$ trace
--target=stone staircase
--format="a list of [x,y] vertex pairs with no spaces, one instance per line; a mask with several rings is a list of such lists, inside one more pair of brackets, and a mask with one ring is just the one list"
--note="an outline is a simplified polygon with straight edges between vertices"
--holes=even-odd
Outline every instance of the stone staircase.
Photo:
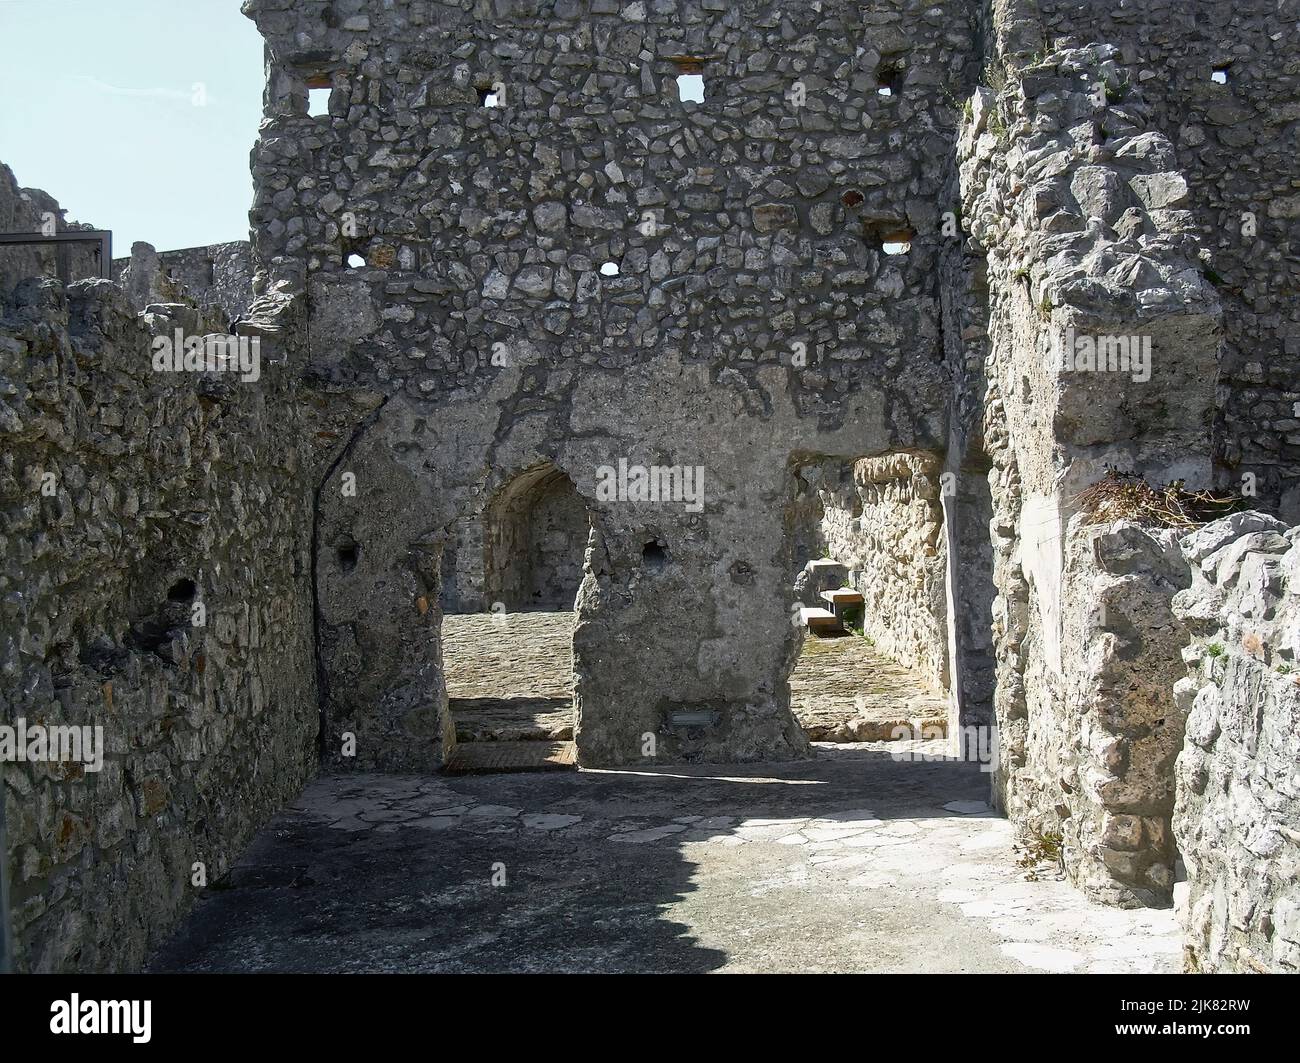
[[800,609],[800,621],[811,634],[822,635],[839,634],[846,630],[845,619],[846,611],[852,607],[862,605],[864,601],[860,593],[844,586],[848,575],[846,567],[840,563],[830,559],[818,559],[806,563],[800,583],[806,602],[811,594],[825,605],[807,605]]

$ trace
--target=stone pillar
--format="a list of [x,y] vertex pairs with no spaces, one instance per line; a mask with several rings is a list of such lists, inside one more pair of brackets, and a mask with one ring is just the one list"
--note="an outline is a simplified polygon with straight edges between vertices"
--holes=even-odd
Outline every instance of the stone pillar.
[[1169,167],[1173,148],[1158,131],[1144,129],[1138,77],[1121,69],[1117,49],[1096,43],[1026,60],[1005,53],[996,60],[1009,73],[1001,90],[977,89],[959,143],[965,227],[987,254],[990,297],[986,448],[994,463],[997,605],[994,625],[998,660],[999,798],[1024,835],[1059,844],[1070,876],[1097,898],[1120,904],[1169,903],[1172,883],[1172,759],[1181,739],[1179,717],[1164,680],[1178,647],[1168,601],[1180,586],[1162,537],[1111,523],[1096,529],[1081,510],[1080,493],[1115,468],[1160,485],[1178,479],[1195,488],[1209,487],[1222,313],[1216,294],[1201,275],[1184,176]]

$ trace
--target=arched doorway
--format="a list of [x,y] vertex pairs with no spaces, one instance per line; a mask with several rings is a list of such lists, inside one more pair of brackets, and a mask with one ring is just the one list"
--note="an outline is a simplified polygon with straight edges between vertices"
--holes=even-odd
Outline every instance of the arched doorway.
[[449,707],[458,744],[445,770],[459,772],[543,770],[575,766],[572,642],[577,598],[592,519],[572,480],[554,464],[546,463],[519,472],[493,495],[481,512],[483,611],[445,614],[443,621],[442,644]]
[[583,558],[590,529],[590,515],[572,480],[556,466],[546,463],[518,474],[500,490],[487,507],[484,516],[485,595],[492,607],[504,606],[508,612],[572,610],[582,578]]

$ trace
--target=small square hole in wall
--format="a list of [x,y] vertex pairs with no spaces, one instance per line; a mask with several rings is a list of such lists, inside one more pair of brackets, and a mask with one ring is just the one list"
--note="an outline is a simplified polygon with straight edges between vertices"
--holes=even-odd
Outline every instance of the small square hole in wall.
[[877,94],[888,97],[900,95],[902,91],[904,78],[904,70],[901,60],[886,60],[877,68]]
[[313,117],[328,116],[330,97],[332,90],[332,78],[328,75],[317,75],[305,79],[308,92],[308,115]]
[[346,255],[345,263],[348,268],[363,268],[368,264],[362,255],[354,253]]
[[704,68],[706,57],[696,56],[679,56],[670,58],[677,72],[675,79],[679,101],[683,103],[688,102],[702,103],[705,99]]
[[693,102],[702,103],[705,98],[703,74],[691,73],[677,75],[678,96],[681,102]]
[[174,583],[169,589],[167,596],[169,601],[184,603],[192,602],[196,598],[197,592],[197,585],[192,579],[184,578]]
[[612,261],[607,261],[600,266],[600,273],[605,276],[610,277],[619,275],[620,271],[619,265]]
[[349,573],[356,569],[359,558],[359,545],[350,538],[346,538],[337,546],[337,556],[340,570],[344,573]]
[[869,244],[879,248],[886,256],[903,256],[910,253],[915,234],[912,230],[896,225],[883,224],[864,225],[864,237]]
[[1229,69],[1226,65],[1213,68],[1211,75],[1211,81],[1218,84],[1225,85],[1228,83],[1229,73]]
[[504,91],[502,86],[498,84],[476,86],[480,106],[484,108],[493,109],[504,107]]

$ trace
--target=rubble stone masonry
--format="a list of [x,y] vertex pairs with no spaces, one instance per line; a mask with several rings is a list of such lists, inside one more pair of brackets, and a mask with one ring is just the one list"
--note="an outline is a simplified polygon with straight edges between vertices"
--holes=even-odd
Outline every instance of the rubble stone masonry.
[[[867,600],[865,627],[881,651],[922,672],[959,726],[996,726],[993,798],[1025,841],[1060,849],[1068,877],[1093,898],[1123,906],[1170,905],[1186,865],[1188,965],[1197,970],[1297,969],[1297,544],[1300,515],[1300,183],[1295,164],[1300,95],[1296,0],[762,2],[748,0],[244,0],[266,44],[265,114],[254,144],[250,243],[162,253],[139,243],[117,278],[60,284],[45,252],[0,252],[0,701],[6,725],[102,727],[104,764],[7,759],[2,768],[9,947],[20,971],[137,969],[190,904],[315,770],[437,772],[455,751],[440,638],[443,609],[574,607],[575,748],[581,766],[806,758],[813,752],[790,708],[789,677],[801,649],[796,580],[805,561],[829,553]],[[1109,469],[1238,495],[1246,512],[1192,531],[1096,518],[1079,500]],[[233,332],[259,349],[258,375],[158,366],[157,342]],[[610,495],[602,469],[699,470],[700,498]],[[30,232],[59,205],[0,170],[0,228]]]

